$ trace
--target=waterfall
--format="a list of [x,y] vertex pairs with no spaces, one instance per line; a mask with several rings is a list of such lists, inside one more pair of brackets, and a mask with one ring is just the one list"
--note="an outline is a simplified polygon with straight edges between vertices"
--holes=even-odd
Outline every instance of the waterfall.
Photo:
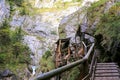
[[36,70],[36,66],[32,66],[32,71],[33,69],[32,75],[35,75],[36,71],[34,70]]

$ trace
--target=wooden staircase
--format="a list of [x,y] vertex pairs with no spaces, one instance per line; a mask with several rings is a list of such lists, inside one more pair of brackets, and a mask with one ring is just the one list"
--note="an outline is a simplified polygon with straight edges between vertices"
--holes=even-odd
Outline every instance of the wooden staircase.
[[92,80],[120,80],[119,68],[118,67],[116,63],[97,63],[94,71],[94,79]]

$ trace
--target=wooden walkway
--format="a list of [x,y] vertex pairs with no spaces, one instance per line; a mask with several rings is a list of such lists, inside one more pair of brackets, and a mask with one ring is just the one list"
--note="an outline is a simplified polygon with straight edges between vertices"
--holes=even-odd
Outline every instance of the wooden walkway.
[[120,76],[118,67],[116,63],[97,63],[94,71],[95,71],[93,77],[94,75],[94,79],[92,80],[120,80]]

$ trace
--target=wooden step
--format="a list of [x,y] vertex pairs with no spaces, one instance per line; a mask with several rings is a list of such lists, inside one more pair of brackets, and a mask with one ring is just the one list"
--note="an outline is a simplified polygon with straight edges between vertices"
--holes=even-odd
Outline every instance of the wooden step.
[[118,70],[118,68],[116,67],[96,67],[96,70]]
[[95,70],[94,80],[120,80],[120,75],[118,69],[119,69],[117,64],[115,63],[97,63]]
[[97,67],[109,67],[107,66],[112,67],[118,67],[118,65],[97,65]]
[[95,73],[119,73],[118,70],[113,70],[109,69],[111,70],[96,70]]
[[97,63],[97,65],[116,65],[116,63]]
[[120,76],[119,73],[101,73],[103,74],[99,73],[97,73],[96,72],[95,77],[111,77],[118,76],[119,77]]
[[95,77],[94,80],[120,80],[120,78],[118,77]]

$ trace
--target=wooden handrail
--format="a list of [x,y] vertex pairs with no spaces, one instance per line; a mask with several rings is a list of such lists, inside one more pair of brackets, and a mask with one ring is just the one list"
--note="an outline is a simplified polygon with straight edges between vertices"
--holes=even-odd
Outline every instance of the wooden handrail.
[[[89,80],[87,79],[95,74],[91,74],[94,73],[94,68],[96,67],[97,59],[96,51],[94,51],[94,53],[92,57],[92,60],[90,66],[88,75],[83,78],[82,80]],[[92,76],[92,78],[93,78],[93,77]]]
[[48,79],[54,76],[64,72],[74,67],[83,63],[88,60],[89,57],[91,52],[92,52],[92,51],[94,47],[94,43],[93,42],[90,48],[85,56],[84,58],[83,56],[83,58],[79,60],[69,64],[56,69],[50,71],[42,74],[43,75],[39,75],[34,79],[37,80],[43,80]]

